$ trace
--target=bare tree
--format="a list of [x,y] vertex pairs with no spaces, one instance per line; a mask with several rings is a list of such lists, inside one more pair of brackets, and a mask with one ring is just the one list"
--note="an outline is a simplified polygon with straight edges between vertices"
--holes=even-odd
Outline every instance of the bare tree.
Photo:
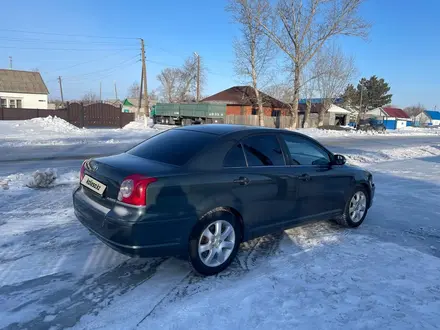
[[410,106],[403,109],[414,121],[415,117],[425,110],[427,109],[423,105],[419,103],[416,105]]
[[274,52],[274,48],[272,42],[263,32],[257,21],[265,21],[269,19],[270,11],[268,7],[268,3],[264,0],[230,0],[227,10],[232,12],[233,20],[241,25],[241,38],[234,40],[235,60],[235,70],[237,75],[247,84],[250,82],[254,90],[255,96],[255,100],[251,100],[253,104],[258,104],[259,125],[264,127],[264,116],[263,101],[259,90],[264,84],[263,80],[267,80],[268,72]]
[[157,78],[161,84],[160,91],[165,101],[171,103],[176,102],[177,96],[177,90],[178,82],[180,78],[180,70],[173,68],[167,68],[163,70],[157,77]]
[[335,45],[323,48],[318,52],[313,60],[313,71],[316,78],[316,92],[323,101],[318,114],[318,126],[322,126],[324,122],[324,116],[336,99],[342,95],[347,85],[353,78],[356,73],[356,71],[353,58],[345,56],[341,49]]
[[263,91],[270,96],[287,104],[290,104],[292,101],[292,90],[291,86],[288,82],[282,83],[277,83],[267,86],[263,88]]
[[127,95],[130,98],[134,98],[139,99],[141,90],[140,86],[138,82],[133,82],[133,84],[128,88]]
[[301,86],[301,92],[302,96],[306,99],[306,107],[304,113],[304,117],[302,123],[299,123],[301,127],[305,128],[309,128],[309,121],[311,113],[312,107],[312,99],[316,92],[316,81],[315,77],[316,73],[312,67],[312,70],[308,70],[303,74],[303,78],[305,81]]
[[[185,60],[182,68],[165,68],[157,77],[161,85],[159,89],[162,99],[169,103],[178,102],[186,102],[195,100],[194,94],[197,86],[197,58],[190,57]],[[202,64],[202,59],[200,59],[200,91],[202,91],[206,80],[205,68]]]
[[90,104],[97,102],[99,99],[99,97],[94,92],[90,91],[83,95],[83,96],[80,101],[87,105]]
[[339,35],[367,37],[369,26],[358,14],[359,7],[366,0],[279,0],[276,6],[271,6],[271,0],[265,0],[266,8],[271,8],[272,20],[262,20],[258,16],[254,17],[264,32],[288,57],[292,64],[293,82],[293,105],[291,111],[292,120],[290,125],[296,129],[298,120],[298,103],[301,86],[301,76],[304,69],[322,47],[331,39]]

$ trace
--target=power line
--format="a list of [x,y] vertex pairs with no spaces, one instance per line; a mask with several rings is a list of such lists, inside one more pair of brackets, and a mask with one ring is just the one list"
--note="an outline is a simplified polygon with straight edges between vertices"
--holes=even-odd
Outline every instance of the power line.
[[[51,70],[51,72],[63,71],[68,69],[76,67],[81,65],[90,63],[102,60],[118,54],[122,52],[123,51],[117,51],[117,52],[101,57],[100,58],[87,61],[78,63],[71,66],[66,67],[59,69]],[[48,71],[47,71],[43,73],[48,73]]]
[[37,48],[31,47],[23,47],[5,46],[1,46],[0,49],[10,49],[31,50],[42,50],[46,51],[46,50],[67,51],[102,51],[121,50],[121,51],[128,50],[138,50],[138,48],[119,48],[121,49],[113,48],[100,49],[98,48],[83,48],[79,49],[75,48],[67,49],[69,48],[45,48],[35,47]]
[[68,37],[78,37],[89,38],[108,39],[112,39],[131,40],[137,40],[140,38],[128,37],[124,37],[104,36],[82,35],[72,34],[55,33],[51,32],[47,32],[27,31],[23,30],[5,29],[0,29],[0,31],[4,31],[8,32],[19,33],[36,34],[41,35],[52,35]]
[[[141,60],[137,60],[135,61],[130,63],[126,63],[122,65],[114,66],[111,68],[106,69],[98,71],[92,72],[77,76],[73,77],[69,77],[65,78],[64,83],[81,83],[85,80],[87,80],[87,82],[94,81],[110,76],[120,68],[123,66],[126,68],[133,65],[138,63]],[[89,76],[93,75],[93,77]]]
[[[91,72],[83,74],[76,76],[67,77],[68,80],[71,80],[73,77],[73,81],[74,79],[79,77],[80,78],[86,76],[93,75],[99,73],[110,71],[111,71],[125,65],[126,64],[139,56],[140,55],[136,55],[136,56],[121,62],[115,65],[114,65],[110,68],[105,69]],[[133,64],[141,61],[140,60],[140,59],[137,59],[137,60],[129,64]]]
[[0,40],[3,40],[7,42],[28,42],[33,43],[31,42],[46,43],[68,44],[89,44],[110,45],[131,46],[135,46],[132,44],[128,45],[121,44],[121,42],[119,41],[103,41],[105,42],[100,41],[96,41],[74,40],[46,40],[31,38],[16,38],[4,37],[0,37]]

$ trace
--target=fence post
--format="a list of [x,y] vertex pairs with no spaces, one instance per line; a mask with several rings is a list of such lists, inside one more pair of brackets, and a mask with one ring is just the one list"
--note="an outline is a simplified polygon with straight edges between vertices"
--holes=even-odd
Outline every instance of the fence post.
[[70,123],[71,123],[70,108],[70,104],[68,101],[66,104],[67,117],[67,121]]
[[119,107],[119,127],[122,128],[122,104],[120,104]]
[[83,128],[85,123],[85,111],[83,102],[80,103],[81,107],[81,109],[80,113],[81,111],[80,122],[80,127]]
[[40,117],[39,108],[37,108],[37,118],[39,118]]
[[1,116],[1,120],[4,120],[4,112],[3,107],[0,107],[1,112],[0,110]]

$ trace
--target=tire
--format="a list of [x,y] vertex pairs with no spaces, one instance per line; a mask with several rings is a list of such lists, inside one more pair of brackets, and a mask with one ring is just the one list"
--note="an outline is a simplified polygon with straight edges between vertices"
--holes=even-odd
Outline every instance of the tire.
[[[349,227],[354,228],[360,226],[363,222],[368,212],[369,199],[369,195],[365,187],[361,186],[356,186],[355,190],[350,196],[346,204],[344,209],[344,213],[339,217],[335,219],[338,224],[345,227]],[[357,218],[353,212],[353,200],[357,194],[357,196],[362,196],[363,193],[365,205],[364,203],[363,213],[362,216],[357,215]]]
[[[193,269],[198,273],[205,276],[209,276],[214,275],[222,271],[228,267],[235,257],[238,251],[241,241],[242,236],[240,224],[235,215],[228,211],[223,209],[218,209],[209,212],[197,223],[193,230],[189,240],[189,261]],[[209,241],[206,232],[210,231],[212,237]],[[219,228],[223,235],[217,235]],[[199,252],[199,247],[202,247],[201,252]]]

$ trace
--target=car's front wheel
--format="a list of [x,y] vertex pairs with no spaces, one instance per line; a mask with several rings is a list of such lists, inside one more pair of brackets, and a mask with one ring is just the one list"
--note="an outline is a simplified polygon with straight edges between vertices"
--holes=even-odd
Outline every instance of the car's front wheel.
[[203,275],[211,276],[218,273],[226,269],[236,256],[241,240],[241,230],[240,225],[234,215],[228,211],[224,210],[217,210],[209,213],[202,218],[193,230],[189,244],[189,256],[190,262],[195,271]]
[[340,217],[336,218],[336,220],[340,225],[348,227],[357,227],[362,224],[367,214],[368,210],[369,197],[365,187],[361,186],[357,186],[352,194],[348,200],[345,207],[344,212]]

